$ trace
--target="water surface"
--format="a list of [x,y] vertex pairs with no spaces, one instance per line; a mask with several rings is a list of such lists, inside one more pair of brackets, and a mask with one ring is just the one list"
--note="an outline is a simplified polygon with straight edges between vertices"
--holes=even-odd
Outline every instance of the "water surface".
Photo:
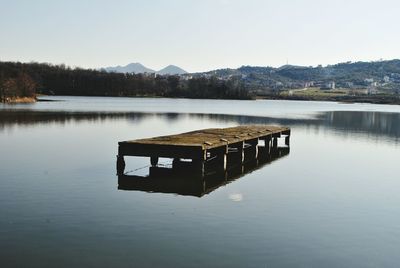
[[[288,267],[398,267],[400,246],[399,167],[400,108],[395,106],[286,101],[240,101],[63,97],[57,97],[55,102],[41,102],[30,105],[2,105],[0,109],[0,261],[2,267],[34,266],[39,267],[69,267],[73,266],[104,267],[116,266],[125,267]],[[166,193],[119,189],[115,166],[118,141],[183,132],[201,128],[222,127],[253,123],[286,125],[292,128],[290,153],[235,180],[216,188],[200,197]],[[127,158],[127,171],[149,166],[147,158]]]

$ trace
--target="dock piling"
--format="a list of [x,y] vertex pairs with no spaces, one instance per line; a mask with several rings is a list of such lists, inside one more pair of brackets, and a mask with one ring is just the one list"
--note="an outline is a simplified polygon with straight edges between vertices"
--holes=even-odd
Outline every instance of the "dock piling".
[[150,162],[153,167],[156,166],[157,166],[159,158],[155,156],[151,156],[150,158]]
[[124,157],[119,155],[117,155],[117,174],[120,175],[124,173],[125,165]]
[[288,134],[285,138],[285,145],[289,146],[290,144],[290,137]]
[[245,161],[247,161],[252,160],[257,158],[258,154],[258,137],[257,139],[249,140],[245,142],[248,144],[248,147],[245,153]]

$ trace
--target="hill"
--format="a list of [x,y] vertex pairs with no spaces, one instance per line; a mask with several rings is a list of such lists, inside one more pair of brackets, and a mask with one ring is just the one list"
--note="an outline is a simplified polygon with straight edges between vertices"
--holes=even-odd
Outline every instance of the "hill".
[[146,67],[140,63],[131,63],[125,66],[121,66],[109,67],[103,68],[104,70],[108,72],[123,73],[155,73],[155,71],[151,69]]
[[164,75],[179,75],[186,74],[187,72],[181,68],[177,66],[173,65],[168,65],[168,66],[158,71],[157,70],[157,74]]
[[192,74],[193,76],[208,77],[214,77],[225,80],[234,78],[242,81],[248,90],[252,90],[259,93],[262,92],[274,91],[286,89],[294,89],[310,87],[318,87],[322,88],[329,87],[334,88],[365,89],[371,86],[386,90],[389,92],[395,92],[400,90],[400,60],[396,60],[367,62],[353,62],[339,63],[334,65],[311,67],[286,65],[279,68],[269,67],[245,66],[235,69],[222,69],[201,73]]
[[129,65],[123,66],[108,67],[102,68],[100,69],[108,72],[123,73],[133,73],[137,74],[142,73],[155,73],[161,75],[179,75],[186,74],[187,72],[181,68],[177,66],[173,65],[169,65],[162,69],[158,71],[148,68],[140,63],[130,63]]

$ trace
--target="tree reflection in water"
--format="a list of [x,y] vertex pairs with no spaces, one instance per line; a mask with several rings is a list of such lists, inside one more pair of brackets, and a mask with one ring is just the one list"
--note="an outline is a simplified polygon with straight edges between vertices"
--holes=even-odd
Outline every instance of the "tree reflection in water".
[[157,113],[125,112],[63,112],[20,110],[10,110],[0,110],[0,131],[13,126],[26,126],[38,124],[47,124],[54,123],[63,125],[70,122],[93,122],[107,120],[126,120],[136,122],[149,119],[156,117],[172,122],[179,120],[185,117],[196,119],[205,119],[221,123],[232,123],[240,125],[245,124],[275,124],[284,125],[293,128],[299,127],[304,128],[312,128],[318,131],[323,130],[333,131],[339,135],[363,134],[369,137],[379,138],[383,136],[389,138],[396,143],[399,143],[400,133],[400,113],[375,112],[359,111],[336,111],[319,113],[316,117],[312,117],[304,119],[249,116],[218,114],[201,114]]

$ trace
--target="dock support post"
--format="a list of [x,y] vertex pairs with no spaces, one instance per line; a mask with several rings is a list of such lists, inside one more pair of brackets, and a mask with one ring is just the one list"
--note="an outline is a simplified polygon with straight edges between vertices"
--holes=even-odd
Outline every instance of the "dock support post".
[[228,154],[224,153],[220,155],[221,159],[221,166],[223,171],[225,171],[227,168],[227,155]]
[[223,146],[218,147],[208,151],[206,155],[205,156],[205,161],[207,162],[206,167],[207,169],[211,169],[219,171],[224,171],[227,169],[227,165],[229,149],[227,145],[223,145]]
[[238,164],[236,163],[242,164],[244,161],[245,157],[244,146],[244,142],[240,142],[233,144],[229,145],[228,151],[227,160],[229,163],[229,165]]
[[260,139],[264,140],[264,146],[267,153],[271,152],[270,151],[271,143],[271,136],[267,136],[263,137]]
[[117,175],[122,175],[124,173],[125,165],[124,156],[122,155],[117,155]]
[[204,160],[200,159],[193,159],[192,161],[194,169],[194,175],[197,176],[203,177],[204,175],[205,167],[204,163],[205,164]]
[[245,161],[247,161],[252,160],[257,158],[258,154],[258,139],[252,139],[254,140],[249,140],[245,142],[249,145],[250,145],[245,151]]
[[192,165],[194,169],[194,173],[195,177],[199,177],[203,178],[205,173],[205,163],[207,159],[207,150],[205,150],[203,149],[196,157],[192,158]]
[[241,164],[244,162],[245,158],[244,146],[244,142],[241,142],[239,147],[238,148],[239,160]]
[[173,169],[177,169],[179,168],[181,163],[180,158],[174,158],[172,163],[172,167]]
[[290,135],[287,135],[285,138],[285,145],[289,146],[290,144]]
[[150,159],[151,165],[154,166],[152,167],[157,166],[158,162],[158,157],[154,156],[151,156]]
[[227,145],[219,148],[216,153],[217,161],[217,169],[219,170],[226,171],[227,167],[228,156],[229,150],[228,146]]
[[278,146],[278,138],[276,137],[273,138],[273,144],[272,146],[275,150]]

